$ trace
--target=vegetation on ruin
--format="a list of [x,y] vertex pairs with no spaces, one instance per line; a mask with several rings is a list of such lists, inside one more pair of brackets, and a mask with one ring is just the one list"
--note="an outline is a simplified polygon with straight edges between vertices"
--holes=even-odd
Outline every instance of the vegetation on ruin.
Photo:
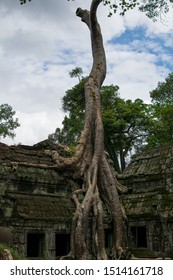
[[[105,148],[109,155],[117,172],[120,173],[126,168],[126,158],[130,153],[133,148],[133,152],[138,151],[146,140],[148,129],[152,122],[150,115],[150,106],[146,104],[140,99],[136,99],[135,101],[122,99],[119,95],[119,86],[109,85],[111,86],[102,86],[100,90],[101,102],[101,108],[103,121]],[[62,100],[62,107],[64,111],[69,113],[64,119],[62,123],[64,127],[56,129],[55,133],[51,134],[49,138],[56,142],[69,146],[72,151],[75,147],[80,136],[84,121],[85,104],[84,95],[84,86],[87,78],[82,78],[77,85],[76,85],[71,89],[67,90],[65,95]]]
[[[116,178],[115,173],[109,161],[109,155],[105,150],[104,131],[102,117],[100,90],[106,75],[106,60],[102,37],[101,29],[97,19],[97,9],[101,3],[110,6],[110,17],[112,12],[119,13],[123,15],[126,11],[139,5],[140,10],[150,17],[154,19],[159,15],[168,11],[168,1],[135,1],[123,1],[119,0],[117,6],[114,1],[104,0],[91,0],[90,11],[84,9],[78,8],[76,14],[88,27],[90,32],[91,38],[93,61],[91,71],[84,85],[85,103],[85,112],[83,128],[75,149],[75,153],[72,157],[66,158],[61,157],[56,151],[46,151],[54,160],[57,169],[73,171],[74,177],[82,179],[82,184],[80,188],[73,193],[72,198],[76,207],[72,223],[71,234],[71,250],[69,254],[62,259],[108,259],[107,253],[105,247],[104,231],[103,212],[103,204],[106,205],[112,219],[112,223],[114,240],[111,254],[112,258],[121,259],[125,257],[128,253],[127,245],[126,217],[118,195],[126,192],[126,188],[119,183]],[[83,195],[83,201],[79,199],[81,192]],[[26,3],[26,0],[21,0],[20,3]]]

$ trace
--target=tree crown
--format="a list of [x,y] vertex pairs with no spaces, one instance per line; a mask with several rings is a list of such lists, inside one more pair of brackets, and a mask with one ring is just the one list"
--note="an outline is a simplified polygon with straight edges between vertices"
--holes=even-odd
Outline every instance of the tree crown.
[[[123,16],[124,16],[127,11],[136,8],[134,7],[138,7],[139,11],[144,12],[148,17],[153,19],[154,21],[158,19],[157,18],[163,14],[166,14],[169,10],[169,3],[172,2],[173,4],[173,0],[117,0],[119,1],[111,0],[100,0],[100,2],[103,2],[103,5],[109,6],[109,13],[108,15],[109,17],[113,15],[113,13],[118,13]],[[28,2],[27,1],[31,2],[31,0],[19,0],[20,2],[20,4],[25,4]],[[72,0],[70,1],[75,1],[73,0]],[[67,0],[69,1],[71,0]]]

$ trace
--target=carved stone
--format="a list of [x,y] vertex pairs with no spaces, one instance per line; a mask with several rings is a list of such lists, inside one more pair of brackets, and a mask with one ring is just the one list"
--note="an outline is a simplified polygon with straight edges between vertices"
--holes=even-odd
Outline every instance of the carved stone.
[[[35,259],[57,259],[70,251],[70,241],[71,223],[74,211],[74,207],[71,197],[73,191],[82,188],[82,182],[73,177],[73,174],[68,171],[64,172],[57,170],[50,151],[57,150],[60,154],[69,156],[67,147],[53,144],[48,139],[31,147],[23,145],[15,146],[10,146],[0,143],[0,242],[10,243],[17,250],[28,258]],[[122,195],[121,199],[128,219],[128,233],[129,245],[133,254],[137,257],[144,258],[168,257],[172,258],[173,252],[173,146],[149,150],[133,157],[131,162],[125,171],[123,175],[117,175],[119,181],[128,188],[128,194]],[[106,244],[108,252],[113,242],[111,232],[111,218],[105,207],[105,224]]]

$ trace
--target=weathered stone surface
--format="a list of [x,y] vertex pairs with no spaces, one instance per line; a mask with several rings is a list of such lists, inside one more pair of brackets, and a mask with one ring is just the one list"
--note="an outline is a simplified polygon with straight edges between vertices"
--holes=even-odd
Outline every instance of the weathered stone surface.
[[12,236],[12,232],[11,228],[7,227],[0,226],[0,243],[12,244],[13,240]]
[[[45,259],[52,259],[59,258],[61,254],[66,254],[69,250],[69,245],[71,226],[74,210],[74,206],[71,200],[71,195],[74,190],[80,187],[82,183],[73,178],[73,174],[68,171],[62,173],[55,168],[49,168],[55,165],[52,159],[44,150],[53,149],[58,151],[63,155],[68,155],[67,148],[53,144],[47,140],[30,147],[22,145],[16,146],[8,146],[4,144],[0,143],[0,243],[4,236],[2,228],[10,228],[10,239],[16,249],[28,258]],[[149,150],[135,156],[123,174],[118,176],[120,181],[129,189],[127,195],[122,195],[121,199],[129,221],[128,230],[129,243],[133,252],[138,256],[149,258],[154,257],[172,257],[173,251],[173,146]],[[111,244],[113,241],[111,235],[111,218],[105,206],[105,221],[106,243]]]
[[[10,146],[0,143],[0,227],[0,238],[2,242],[8,243],[3,230],[4,226],[11,226],[12,232],[13,246],[26,256],[32,257],[32,253],[27,246],[27,242],[32,242],[36,249],[33,252],[33,258],[40,258],[55,259],[57,254],[58,248],[56,248],[55,239],[56,234],[60,234],[60,237],[64,243],[65,238],[61,234],[65,236],[70,234],[70,228],[74,210],[74,206],[71,200],[71,195],[73,190],[80,187],[78,183],[69,172],[56,171],[56,168],[48,168],[55,165],[51,157],[45,151],[45,149],[53,149],[64,155],[68,153],[61,146],[53,144],[49,141],[44,141],[31,147],[22,145],[18,146]],[[38,164],[48,166],[46,169],[35,165]]]
[[[149,252],[156,256],[156,252],[162,256],[168,255],[173,257],[173,146],[168,146],[147,150],[134,156],[131,162],[125,171],[120,180],[128,189],[128,194],[122,197],[122,201],[126,211],[129,221],[129,237],[132,247],[136,247],[136,250],[139,250],[140,244],[137,244],[141,242],[139,234],[143,239],[144,230],[146,235],[146,242],[144,250],[147,256]],[[136,245],[133,239],[135,234]],[[137,233],[134,233],[135,228]]]

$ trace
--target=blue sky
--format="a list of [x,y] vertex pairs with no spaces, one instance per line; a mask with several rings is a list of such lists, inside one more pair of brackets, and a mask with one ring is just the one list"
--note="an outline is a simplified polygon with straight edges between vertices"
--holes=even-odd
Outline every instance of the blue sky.
[[[173,46],[167,45],[165,41],[167,39],[161,36],[163,35],[151,37],[147,37],[146,31],[147,31],[145,26],[138,26],[132,29],[128,29],[118,37],[113,37],[108,43],[112,44],[127,45],[131,46],[131,50],[132,49],[136,52],[141,52],[145,51],[150,53],[156,55],[157,57],[156,65],[161,66],[165,66],[171,73],[173,70],[173,66],[172,59],[171,59],[173,55]],[[165,56],[159,56],[159,54],[165,54],[163,55]],[[165,59],[170,56],[170,59]],[[158,52],[158,46],[159,48],[159,53]]]
[[[86,26],[75,15],[77,7],[89,8],[90,0],[61,1],[53,0],[33,0],[27,5],[19,5],[18,0],[0,0],[0,25],[1,29],[0,38],[0,103],[9,103],[15,111],[21,125],[16,131],[16,138],[12,140],[7,138],[0,141],[8,144],[19,143],[32,145],[47,138],[48,134],[54,132],[55,128],[60,126],[65,114],[61,108],[61,101],[66,91],[76,84],[79,80],[70,78],[68,74],[75,67],[82,67],[85,75],[89,74],[92,63],[89,32]],[[104,85],[117,84],[120,88],[120,97],[127,99],[141,98],[146,102],[150,102],[149,92],[155,88],[159,81],[163,81],[173,69],[172,57],[173,53],[173,9],[171,4],[170,12],[163,21],[153,22],[144,15],[135,10],[131,11],[124,17],[114,14],[111,18],[107,17],[109,11],[107,7],[99,6],[98,17],[102,30],[107,60],[107,76]]]

